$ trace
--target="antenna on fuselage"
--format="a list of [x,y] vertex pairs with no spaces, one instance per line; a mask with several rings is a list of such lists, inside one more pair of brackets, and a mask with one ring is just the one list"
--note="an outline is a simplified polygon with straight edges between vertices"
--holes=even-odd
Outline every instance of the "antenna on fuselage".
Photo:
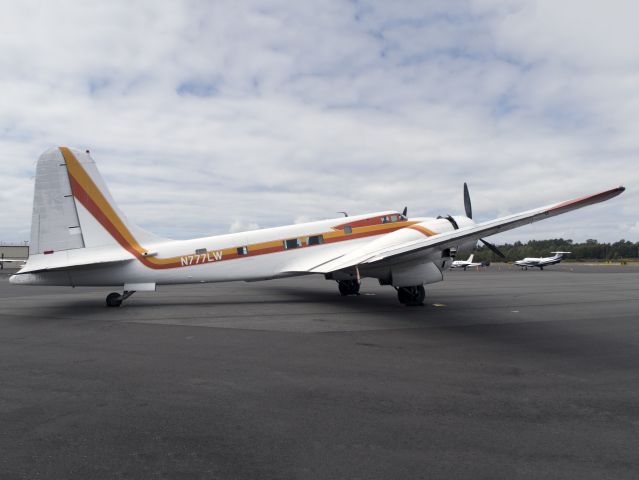
[[344,211],[340,211],[336,213],[341,213],[346,217],[348,217],[348,213]]

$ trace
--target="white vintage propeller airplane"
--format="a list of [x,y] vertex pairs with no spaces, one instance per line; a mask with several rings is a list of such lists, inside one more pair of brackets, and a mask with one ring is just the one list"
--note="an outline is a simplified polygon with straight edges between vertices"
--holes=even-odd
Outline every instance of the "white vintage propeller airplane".
[[541,269],[542,271],[545,266],[548,266],[560,263],[563,259],[565,255],[572,253],[570,252],[563,252],[560,251],[556,252],[549,252],[555,254],[551,257],[543,257],[535,258],[529,257],[514,262],[516,265],[521,267],[526,270],[530,267],[532,268],[536,267]]
[[37,163],[29,259],[25,266],[10,278],[12,283],[22,285],[119,286],[123,291],[109,294],[106,299],[107,306],[118,306],[136,291],[155,291],[157,285],[234,281],[252,281],[318,273],[336,281],[343,295],[358,293],[362,276],[376,278],[383,285],[391,285],[397,289],[399,302],[408,305],[421,305],[425,297],[424,285],[443,280],[443,271],[449,268],[457,252],[473,249],[478,239],[494,250],[482,237],[491,235],[612,198],[625,190],[621,187],[481,223],[473,222],[468,188],[464,188],[465,216],[450,216],[431,218],[406,218],[406,212],[386,211],[280,227],[180,241],[160,238],[143,230],[132,223],[119,211],[89,153],[65,147],[51,148],[41,155]]

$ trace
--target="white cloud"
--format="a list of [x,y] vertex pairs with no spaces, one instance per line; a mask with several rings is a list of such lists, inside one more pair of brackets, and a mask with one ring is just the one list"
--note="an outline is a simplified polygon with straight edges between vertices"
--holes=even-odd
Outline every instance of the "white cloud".
[[637,214],[639,103],[639,52],[632,23],[638,7],[631,2],[488,1],[432,2],[254,2],[15,2],[5,5],[0,22],[0,144],[4,184],[0,197],[0,240],[20,241],[28,237],[34,159],[50,145],[89,146],[116,198],[130,218],[153,232],[176,238],[225,232],[229,229],[292,223],[297,219],[331,217],[340,209],[355,213],[408,206],[412,214],[435,215],[462,211],[461,184],[469,180],[476,217],[485,218],[549,203],[624,183],[629,191],[608,204],[496,237],[495,241],[544,235],[607,240],[631,237]]
[[260,228],[258,223],[252,222],[246,222],[240,219],[235,219],[231,224],[229,229],[229,233],[234,233],[251,230],[256,230]]

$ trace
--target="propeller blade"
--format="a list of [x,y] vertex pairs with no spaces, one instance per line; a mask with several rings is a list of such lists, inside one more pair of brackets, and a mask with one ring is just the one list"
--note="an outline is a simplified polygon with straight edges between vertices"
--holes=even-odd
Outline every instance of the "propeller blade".
[[405,217],[407,217],[407,206],[405,206],[402,212],[402,215]]
[[465,212],[467,217],[472,219],[472,209],[470,197],[468,187],[466,181],[464,184],[464,202]]
[[500,257],[502,258],[506,258],[505,256],[497,247],[481,238],[478,240],[481,242],[487,247]]

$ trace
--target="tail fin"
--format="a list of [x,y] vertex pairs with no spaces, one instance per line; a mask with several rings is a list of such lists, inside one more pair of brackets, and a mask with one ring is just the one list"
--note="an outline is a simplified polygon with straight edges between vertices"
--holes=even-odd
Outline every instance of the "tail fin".
[[471,263],[473,262],[474,254],[471,254],[468,259],[467,262]]
[[93,247],[123,245],[123,238],[130,242],[155,242],[161,239],[143,230],[129,222],[115,204],[93,160],[87,152],[64,147],[50,149],[43,153],[38,160],[36,170],[35,186],[30,249],[30,254],[45,254],[59,251]]

